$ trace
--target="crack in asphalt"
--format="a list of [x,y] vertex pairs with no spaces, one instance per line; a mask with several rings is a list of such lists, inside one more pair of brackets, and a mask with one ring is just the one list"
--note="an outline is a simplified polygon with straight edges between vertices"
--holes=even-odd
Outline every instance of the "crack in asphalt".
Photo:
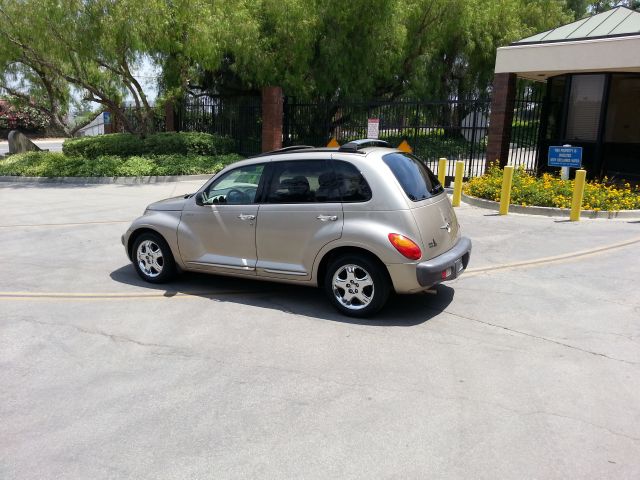
[[123,335],[111,334],[103,331],[86,329],[77,325],[51,322],[45,322],[33,319],[26,319],[25,318],[18,320],[20,321],[35,324],[58,327],[64,327],[71,328],[77,331],[85,334],[102,336],[110,340],[115,343],[131,343],[143,347],[151,347],[176,350],[177,351],[181,351],[180,347],[173,345],[150,343],[139,341]]
[[518,330],[507,327],[478,319],[460,314],[452,312],[448,310],[443,310],[443,312],[459,318],[504,330],[524,336],[551,343],[592,355],[602,357],[610,360],[628,364],[631,365],[639,365],[640,363],[628,360],[611,357],[605,354],[585,349],[549,338]]
[[[400,394],[414,393],[431,396],[444,401],[458,401],[487,404],[515,414],[524,416],[539,415],[552,416],[578,422],[596,428],[606,431],[613,435],[625,438],[640,443],[640,438],[613,430],[611,428],[576,417],[543,410],[524,411],[506,406],[498,402],[462,396],[452,396],[438,395],[431,389],[423,389],[410,386],[403,388],[390,388],[375,384],[355,382],[347,382],[311,373],[303,370],[263,364],[252,365],[241,362],[223,360],[209,355],[205,355],[173,345],[144,342],[122,335],[111,334],[103,331],[87,329],[76,325],[41,321],[33,319],[19,319],[24,322],[48,326],[71,328],[83,334],[96,335],[107,338],[115,343],[126,343],[144,347],[160,348],[169,350],[150,352],[153,356],[168,356],[192,359],[197,358],[215,362],[220,365],[230,366],[234,365],[246,369],[263,369],[290,374],[298,375],[324,383],[328,383],[344,387],[356,389],[370,389],[378,391]],[[609,357],[603,354],[582,349],[545,338],[456,314],[449,312],[445,312],[454,316],[469,320],[552,343],[616,361],[633,364],[635,363]]]

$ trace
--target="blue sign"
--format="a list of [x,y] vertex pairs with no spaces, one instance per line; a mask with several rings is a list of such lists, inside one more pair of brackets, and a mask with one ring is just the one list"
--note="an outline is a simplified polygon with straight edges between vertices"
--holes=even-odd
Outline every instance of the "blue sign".
[[105,111],[104,113],[103,111],[103,120],[104,124],[111,124],[111,116],[110,112]]
[[582,147],[578,147],[550,146],[548,156],[548,166],[557,167],[563,167],[580,168],[582,165]]

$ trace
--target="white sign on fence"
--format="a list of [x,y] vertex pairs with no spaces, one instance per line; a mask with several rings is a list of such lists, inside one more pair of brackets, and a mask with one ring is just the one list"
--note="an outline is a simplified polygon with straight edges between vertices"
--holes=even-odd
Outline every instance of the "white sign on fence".
[[369,118],[368,121],[367,138],[372,139],[378,139],[379,137],[379,118]]

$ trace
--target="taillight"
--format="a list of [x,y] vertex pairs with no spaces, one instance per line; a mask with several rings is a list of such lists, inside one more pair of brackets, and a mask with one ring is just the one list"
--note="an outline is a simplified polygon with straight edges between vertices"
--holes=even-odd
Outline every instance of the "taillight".
[[420,247],[414,242],[410,239],[400,234],[390,233],[388,236],[389,240],[394,247],[404,256],[409,259],[413,260],[417,260],[421,258],[422,254]]

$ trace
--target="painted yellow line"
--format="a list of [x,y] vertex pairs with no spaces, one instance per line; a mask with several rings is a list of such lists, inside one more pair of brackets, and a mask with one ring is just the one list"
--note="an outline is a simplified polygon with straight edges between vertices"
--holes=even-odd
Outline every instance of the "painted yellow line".
[[184,298],[189,297],[211,297],[231,295],[243,295],[270,294],[274,292],[273,288],[263,290],[225,290],[187,291],[181,292],[167,291],[131,293],[93,292],[25,292],[21,291],[9,292],[0,292],[0,301],[7,299],[15,300],[20,299],[41,299],[92,300],[116,300],[139,299],[173,298],[180,297]]
[[471,275],[491,271],[516,268],[525,267],[571,260],[582,257],[593,255],[639,243],[640,243],[640,237],[613,244],[610,244],[602,247],[554,256],[544,257],[535,259],[484,267],[472,268],[468,269],[464,274]]
[[[0,292],[0,301],[5,300],[17,301],[24,300],[54,300],[99,301],[137,299],[178,298],[185,299],[189,298],[212,297],[231,295],[245,295],[268,294],[274,293],[274,289],[265,289],[263,290],[226,290],[180,291],[164,291],[129,293],[125,292],[120,293],[112,292],[36,292],[14,291]],[[477,274],[499,270],[520,268],[572,260],[578,258],[593,255],[639,243],[640,237],[593,249],[523,261],[469,269],[461,279]]]
[[56,223],[34,224],[20,224],[4,225],[0,225],[0,228],[34,228],[57,227],[68,227],[90,225],[101,225],[118,224],[127,223],[130,221],[124,220],[114,220],[112,221],[103,221],[87,222],[65,223]]

